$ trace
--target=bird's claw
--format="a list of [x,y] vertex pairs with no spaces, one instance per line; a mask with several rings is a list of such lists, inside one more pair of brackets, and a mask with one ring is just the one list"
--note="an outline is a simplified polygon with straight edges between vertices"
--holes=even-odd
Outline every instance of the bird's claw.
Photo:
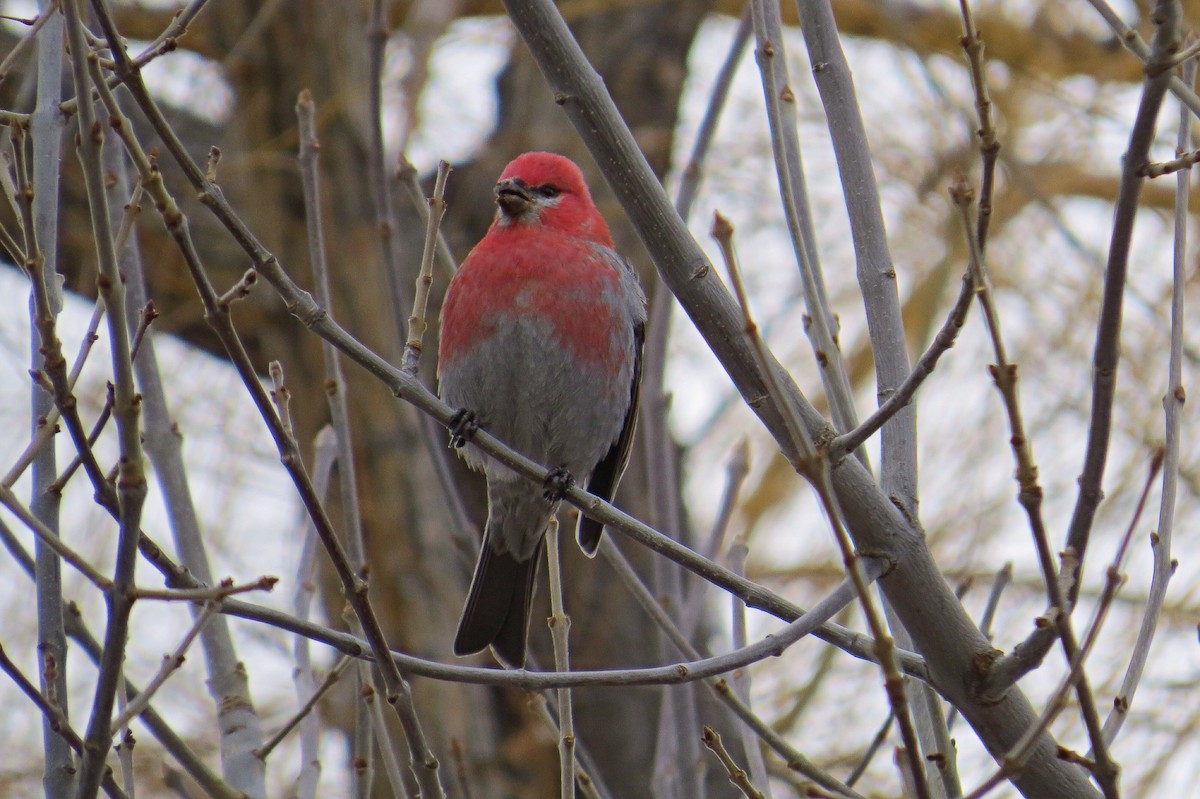
[[551,471],[544,482],[544,498],[549,502],[559,502],[564,498],[567,492],[576,483],[573,477],[564,467],[558,467]]
[[461,448],[472,439],[479,428],[478,420],[475,412],[461,407],[453,415],[448,426],[451,435],[449,444],[453,448]]

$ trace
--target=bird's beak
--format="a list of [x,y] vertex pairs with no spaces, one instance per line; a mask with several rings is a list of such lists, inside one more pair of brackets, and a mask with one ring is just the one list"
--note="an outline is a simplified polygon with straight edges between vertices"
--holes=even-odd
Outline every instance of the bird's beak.
[[495,187],[496,202],[504,215],[510,217],[520,217],[534,204],[534,199],[522,180],[518,178],[512,178],[499,181]]

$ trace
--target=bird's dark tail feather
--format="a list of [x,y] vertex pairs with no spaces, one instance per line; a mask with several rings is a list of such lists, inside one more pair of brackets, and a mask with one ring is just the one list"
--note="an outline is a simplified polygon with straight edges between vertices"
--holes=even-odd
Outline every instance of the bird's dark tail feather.
[[515,668],[523,668],[525,664],[530,611],[538,565],[544,544],[540,543],[530,559],[522,561],[505,552],[494,551],[485,537],[453,646],[454,653],[459,656],[479,652],[490,645],[499,659]]

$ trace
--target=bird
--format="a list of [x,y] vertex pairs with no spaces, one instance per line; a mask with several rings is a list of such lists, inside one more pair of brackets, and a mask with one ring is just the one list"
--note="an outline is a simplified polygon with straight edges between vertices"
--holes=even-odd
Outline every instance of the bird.
[[[448,285],[441,312],[437,386],[442,400],[458,410],[451,425],[451,442],[472,469],[485,472],[489,512],[478,559],[453,645],[455,655],[472,655],[489,647],[504,666],[524,668],[531,606],[545,533],[567,487],[577,479],[591,493],[611,502],[628,459],[636,423],[647,304],[634,268],[615,250],[609,228],[593,201],[580,168],[562,154],[528,151],[507,164],[494,188],[497,211],[487,232],[464,260]],[[469,441],[474,429],[481,428],[552,471],[543,488],[487,456]],[[581,550],[593,557],[603,535],[603,524],[580,514],[576,534]]]

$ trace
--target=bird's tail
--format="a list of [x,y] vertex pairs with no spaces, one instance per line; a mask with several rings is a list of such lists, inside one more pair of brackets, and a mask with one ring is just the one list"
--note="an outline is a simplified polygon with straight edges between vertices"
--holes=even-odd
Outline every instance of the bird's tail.
[[497,552],[484,541],[453,646],[454,653],[461,656],[481,651],[490,645],[498,657],[512,667],[521,668],[525,665],[529,619],[538,563],[542,547],[540,543],[531,559],[520,561],[507,552]]

